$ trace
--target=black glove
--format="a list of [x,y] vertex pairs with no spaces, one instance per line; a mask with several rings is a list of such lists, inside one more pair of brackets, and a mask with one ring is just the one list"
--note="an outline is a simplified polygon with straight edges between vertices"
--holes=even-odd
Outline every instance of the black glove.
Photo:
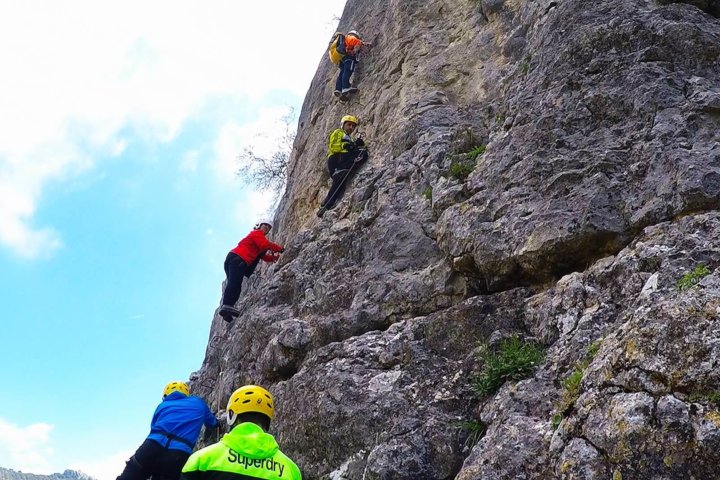
[[284,247],[283,249],[282,247],[279,251],[279,253],[284,253],[285,251]]
[[365,146],[365,143],[363,139],[362,138],[358,138],[355,142],[357,146],[361,148]]

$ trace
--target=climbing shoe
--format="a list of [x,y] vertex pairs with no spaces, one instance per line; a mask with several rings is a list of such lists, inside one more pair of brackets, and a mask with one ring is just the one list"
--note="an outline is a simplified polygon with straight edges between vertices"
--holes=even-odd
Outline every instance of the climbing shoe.
[[334,92],[334,96],[336,97],[340,97],[342,94],[343,93],[339,90],[335,90]]
[[341,93],[343,95],[350,95],[355,93],[359,91],[359,89],[355,87],[349,87],[351,88],[343,89]]
[[224,305],[218,310],[218,314],[227,322],[232,322],[235,318],[240,315],[240,311],[233,307],[228,305]]
[[321,207],[317,212],[317,216],[321,219],[327,210],[325,207]]

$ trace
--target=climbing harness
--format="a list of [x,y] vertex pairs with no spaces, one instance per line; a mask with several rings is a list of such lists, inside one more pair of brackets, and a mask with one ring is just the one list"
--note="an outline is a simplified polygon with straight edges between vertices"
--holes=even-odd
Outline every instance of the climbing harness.
[[175,440],[188,446],[192,449],[194,448],[194,444],[188,440],[183,438],[161,429],[155,428],[151,430],[151,434],[158,434],[162,435],[167,438],[167,440],[164,446],[165,450],[169,448],[171,441]]

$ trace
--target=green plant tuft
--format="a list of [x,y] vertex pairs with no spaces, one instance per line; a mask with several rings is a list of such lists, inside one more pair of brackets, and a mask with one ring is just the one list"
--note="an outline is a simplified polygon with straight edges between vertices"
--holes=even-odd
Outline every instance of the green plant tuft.
[[562,400],[557,409],[561,412],[567,412],[575,403],[579,397],[581,382],[588,364],[584,362],[575,365],[573,372],[567,377],[562,382],[564,388]]
[[676,284],[676,286],[679,291],[683,291],[688,289],[696,285],[703,278],[711,273],[708,267],[703,264],[699,264],[690,272],[686,272]]
[[717,406],[720,406],[720,391],[715,391],[707,394],[707,400],[712,403],[713,403]]
[[699,403],[705,400],[705,396],[704,395],[700,393],[694,392],[695,393],[691,393],[688,397],[688,401],[691,403]]
[[577,364],[574,371],[563,381],[563,385],[566,391],[573,396],[576,397],[579,395],[580,390],[580,386],[584,373],[586,366],[585,364]]
[[485,153],[486,149],[486,145],[479,145],[477,146],[476,146],[468,152],[467,153],[468,158],[474,161],[478,158],[477,157]]
[[465,181],[470,174],[474,169],[475,165],[466,162],[460,161],[453,159],[450,165],[448,175],[450,177],[455,178],[461,181]]
[[483,365],[482,371],[473,379],[472,387],[477,393],[483,396],[489,395],[497,391],[506,380],[519,380],[529,377],[533,372],[538,364],[542,362],[546,354],[542,347],[533,343],[527,343],[520,340],[516,335],[501,342],[498,352],[492,352],[485,348],[481,354]]
[[561,401],[556,405],[556,414],[552,420],[552,424],[559,423],[571,409],[575,404],[580,395],[581,389],[581,383],[585,373],[589,365],[599,350],[604,339],[600,338],[588,346],[586,355],[584,360],[575,364],[573,371],[562,382],[563,389]]
[[551,420],[551,425],[552,431],[556,431],[563,419],[563,416],[560,414],[554,414]]
[[463,445],[470,448],[474,447],[485,434],[487,430],[487,425],[480,420],[467,420],[458,422],[457,426],[468,433],[468,436]]
[[720,407],[720,391],[713,391],[709,392],[695,392],[690,394],[688,398],[689,402],[694,403],[701,403],[706,402],[714,404],[716,407]]
[[448,172],[448,178],[455,178],[461,181],[465,181],[472,171],[475,169],[477,157],[485,153],[486,147],[485,145],[477,145],[469,151],[460,153],[456,153],[451,156],[452,160]]
[[604,339],[605,338],[599,338],[591,344],[588,348],[587,353],[587,357],[588,361],[592,361],[596,355],[600,348]]
[[421,196],[430,201],[432,200],[432,193],[433,191],[431,186],[426,186],[423,190],[422,189]]

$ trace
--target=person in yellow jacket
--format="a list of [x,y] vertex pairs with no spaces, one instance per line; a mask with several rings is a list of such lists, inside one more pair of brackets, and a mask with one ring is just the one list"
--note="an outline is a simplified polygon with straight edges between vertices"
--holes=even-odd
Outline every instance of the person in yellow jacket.
[[219,442],[204,448],[191,455],[182,470],[182,480],[230,480],[247,479],[286,480],[302,480],[301,472],[295,463],[280,451],[278,445],[273,436],[267,433],[274,414],[274,405],[272,395],[264,388],[254,385],[247,385],[235,391],[230,397],[227,408],[227,422],[229,426],[237,424],[229,433],[225,434]]
[[322,217],[326,211],[333,208],[344,192],[347,180],[351,173],[367,160],[369,155],[361,135],[354,141],[351,136],[358,124],[357,117],[350,115],[345,115],[341,121],[341,127],[332,132],[328,141],[328,150],[327,167],[332,180],[332,185],[317,213],[318,217]]

